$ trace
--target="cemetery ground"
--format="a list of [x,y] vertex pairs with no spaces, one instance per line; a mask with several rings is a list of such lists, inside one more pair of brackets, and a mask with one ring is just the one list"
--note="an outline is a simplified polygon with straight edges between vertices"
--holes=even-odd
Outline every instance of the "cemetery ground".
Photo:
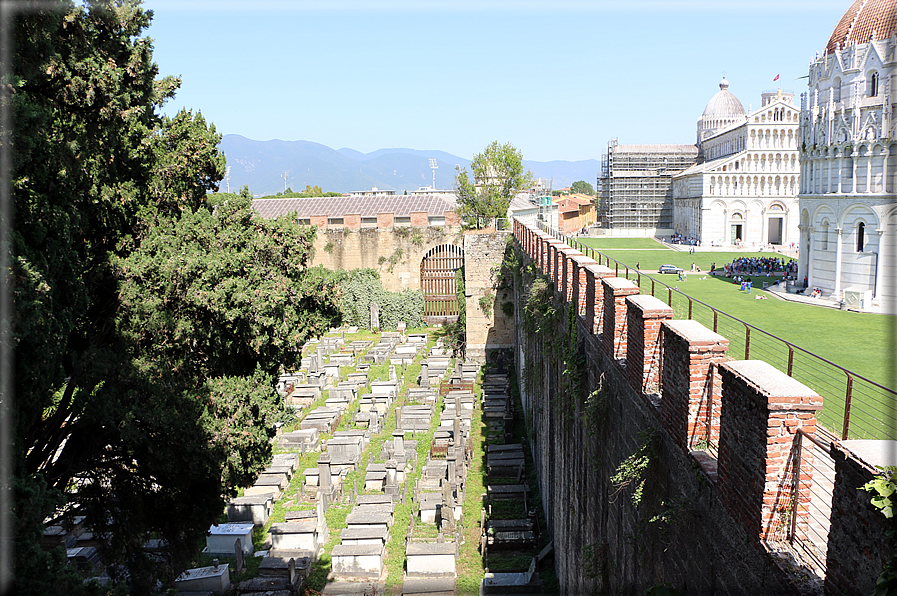
[[[455,594],[477,594],[486,572],[527,572],[534,558],[550,541],[546,531],[533,543],[484,555],[480,552],[483,519],[512,517],[525,519],[534,509],[538,514],[538,527],[546,528],[530,453],[526,450],[526,481],[530,487],[529,511],[522,510],[523,503],[503,501],[495,504],[492,511],[485,499],[488,484],[511,482],[507,479],[490,479],[486,472],[486,446],[510,442],[525,444],[525,428],[519,416],[515,416],[513,431],[508,433],[492,429],[483,421],[483,406],[474,406],[469,432],[470,464],[464,491],[462,535],[456,567]],[[329,534],[316,559],[312,561],[300,594],[316,594],[326,590],[327,584],[334,581],[332,573],[332,555],[334,547],[341,543],[340,532],[348,527],[346,519],[354,507],[349,495],[353,486],[358,486],[358,495],[383,495],[382,491],[366,491],[365,480],[368,467],[377,458],[397,427],[397,409],[408,404],[408,389],[418,389],[422,361],[436,342],[441,329],[431,328],[409,329],[406,333],[428,333],[426,348],[416,355],[412,363],[395,367],[400,389],[378,432],[373,433],[359,460],[357,469],[350,471],[342,482],[343,496],[330,504],[325,514]],[[436,539],[439,531],[436,525],[421,522],[417,512],[418,506],[406,493],[421,479],[440,420],[444,397],[437,393],[437,401],[428,431],[414,435],[406,431],[406,438],[416,440],[416,460],[411,471],[407,469],[401,499],[394,500],[394,522],[388,533],[384,562],[386,594],[402,594],[406,573],[406,540],[412,522],[414,539]],[[269,520],[253,532],[253,549],[263,553],[271,548],[271,526],[286,522],[288,512],[316,509],[316,503],[304,498],[302,469],[316,468],[321,452],[317,450],[296,454],[295,474],[279,500],[275,502]],[[536,568],[546,594],[558,594],[551,556],[542,559]],[[257,576],[261,557],[247,556],[245,571],[232,574],[231,585]],[[280,430],[285,433],[298,429],[301,418],[326,403],[331,391],[325,390],[300,415],[296,423]],[[357,397],[343,414],[337,431],[354,429],[353,420],[360,407]],[[368,382],[389,379],[389,362],[382,364],[372,364],[368,370]],[[345,334],[345,342],[364,340],[376,343],[382,334],[360,331]],[[513,370],[507,370],[516,412],[520,412],[519,396]],[[194,561],[196,567],[213,565],[212,555],[202,554]],[[481,400],[483,374],[481,370],[474,388],[475,402]],[[235,568],[236,558],[218,555],[219,562]],[[342,379],[355,368],[347,366],[340,369]],[[321,433],[320,439],[330,440],[333,433]],[[275,454],[288,452],[275,447]],[[225,513],[219,522],[228,522]],[[359,362],[365,353],[358,352]]]

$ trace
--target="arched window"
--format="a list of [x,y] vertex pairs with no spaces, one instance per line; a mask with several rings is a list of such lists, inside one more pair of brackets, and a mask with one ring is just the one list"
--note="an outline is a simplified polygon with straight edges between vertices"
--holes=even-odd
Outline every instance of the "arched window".
[[865,226],[864,222],[860,222],[857,227],[857,235],[856,252],[863,252],[865,241]]
[[878,90],[879,76],[877,72],[873,72],[869,78],[867,93],[868,97],[873,97],[877,96]]
[[833,94],[832,98],[834,102],[841,102],[841,82],[840,78],[836,78],[833,82],[832,87]]

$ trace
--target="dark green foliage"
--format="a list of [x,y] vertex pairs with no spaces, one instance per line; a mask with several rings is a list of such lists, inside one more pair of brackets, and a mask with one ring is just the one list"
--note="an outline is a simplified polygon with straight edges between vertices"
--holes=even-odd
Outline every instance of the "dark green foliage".
[[[186,566],[209,526],[220,514],[224,498],[254,479],[269,454],[274,421],[284,412],[271,383],[280,366],[297,365],[301,344],[339,319],[334,280],[306,267],[313,233],[287,218],[264,222],[251,210],[249,192],[223,197],[212,195],[223,175],[224,159],[217,148],[221,136],[198,114],[182,111],[172,118],[158,117],[159,108],[178,86],[176,78],[158,79],[150,40],[138,37],[151,18],[136,3],[103,1],[45,3],[16,19],[12,77],[14,121],[13,195],[16,221],[14,236],[15,378],[16,573],[18,593],[76,593],[82,589],[58,553],[40,554],[37,542],[45,518],[76,507],[100,541],[104,559],[129,575],[128,592],[148,593],[160,579],[166,585]],[[153,560],[140,548],[149,537],[164,539],[170,547],[160,561]]]
[[571,187],[571,191],[574,193],[584,194],[594,196],[595,192],[593,187],[590,183],[583,181],[575,181]]
[[370,303],[378,303],[380,327],[384,329],[396,329],[400,321],[405,321],[409,328],[423,326],[424,295],[420,290],[407,289],[403,292],[388,292],[383,289],[379,274],[376,270],[367,268],[352,270],[341,274],[340,283],[342,297],[340,305],[343,322],[363,328],[370,328]]
[[459,311],[458,319],[453,323],[446,324],[444,330],[444,339],[446,346],[451,348],[455,358],[459,357],[463,359],[466,351],[466,296],[464,272],[463,267],[455,271],[455,283],[457,300]]

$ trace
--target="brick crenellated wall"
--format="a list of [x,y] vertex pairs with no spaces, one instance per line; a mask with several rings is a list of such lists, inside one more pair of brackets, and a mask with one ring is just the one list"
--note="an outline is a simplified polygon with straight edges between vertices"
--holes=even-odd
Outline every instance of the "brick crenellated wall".
[[627,333],[626,329],[627,317],[626,297],[639,293],[639,287],[625,278],[609,277],[601,280],[603,286],[604,308],[602,326],[602,346],[605,354],[609,357],[618,360],[626,358],[627,340]]
[[652,295],[639,295],[626,296],[627,320],[626,375],[632,387],[642,393],[656,393],[659,379],[660,351],[661,343],[660,339],[661,323],[673,319],[674,310]]
[[573,295],[571,299],[577,306],[577,314],[582,317],[586,317],[588,292],[587,284],[589,284],[586,267],[598,264],[594,260],[584,255],[573,257],[573,274],[574,282]]
[[721,403],[721,389],[720,376],[715,366],[724,360],[729,346],[729,341],[695,321],[687,320],[663,322],[662,329],[663,360],[661,384],[662,395],[661,414],[662,423],[673,440],[684,450],[690,450],[698,443],[718,444]]
[[612,270],[605,266],[601,265],[588,265],[586,269],[587,286],[586,301],[586,320],[588,327],[592,329],[592,333],[600,336],[603,332],[604,296],[603,285],[601,280],[614,275]]
[[[779,555],[794,505],[797,539],[808,533],[813,451],[798,446],[816,435],[816,412],[823,406],[819,394],[762,361],[726,361],[729,341],[695,321],[673,320],[673,312],[661,300],[639,294],[638,286],[571,250],[560,252],[562,242],[518,221],[514,226],[519,248],[555,283],[555,309],[575,309],[575,338],[562,337],[570,331],[563,316],[546,332],[517,328],[518,383],[545,514],[554,545],[555,568],[561,593],[643,593],[663,584],[683,593],[771,594],[806,593],[799,560],[790,570]],[[828,549],[831,576],[826,593],[869,593],[882,564],[891,555],[879,534],[862,535],[881,518],[868,505],[868,496],[857,488],[874,473],[850,456],[836,456],[839,476],[832,506],[832,533]],[[641,485],[643,492],[640,504],[629,500],[635,488],[610,481],[645,443],[645,437],[656,438]],[[584,352],[584,394],[575,396],[564,379],[565,367],[552,350],[560,338]],[[534,274],[526,268],[516,286],[517,314]],[[648,395],[660,382],[660,399]],[[697,450],[704,442],[719,449]]]
[[578,282],[575,278],[575,258],[583,256],[581,252],[572,248],[562,250],[563,278],[563,282],[562,295],[566,296],[566,301],[569,302],[573,300],[573,296],[575,291],[575,287]]
[[793,457],[796,431],[800,428],[814,437],[816,429],[816,411],[822,408],[822,398],[814,391],[763,361],[746,360],[726,362],[721,365],[722,399],[718,467],[720,497],[726,508],[749,536],[762,539],[783,538],[788,530],[782,525],[789,518],[793,489],[793,474],[798,473],[800,478],[797,496],[797,533],[806,533],[812,474],[812,455],[805,449],[799,472],[795,472]]
[[829,596],[839,596],[843,594],[859,594],[866,595],[875,593],[875,584],[885,565],[894,555],[894,542],[887,537],[886,532],[895,527],[894,519],[889,523],[881,512],[871,504],[871,494],[861,488],[881,472],[872,465],[897,465],[897,441],[870,441],[850,440],[834,446],[832,453],[835,464],[835,478],[828,550],[827,548],[825,594]]

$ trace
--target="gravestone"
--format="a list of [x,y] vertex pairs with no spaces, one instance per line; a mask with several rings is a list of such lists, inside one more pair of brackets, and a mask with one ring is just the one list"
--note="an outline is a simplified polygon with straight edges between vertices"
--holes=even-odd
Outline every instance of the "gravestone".
[[240,538],[237,538],[234,545],[236,562],[235,565],[235,573],[242,573],[244,566],[244,553],[242,548],[242,544]]
[[379,316],[379,304],[372,302],[370,305],[370,329],[378,328],[380,327]]

